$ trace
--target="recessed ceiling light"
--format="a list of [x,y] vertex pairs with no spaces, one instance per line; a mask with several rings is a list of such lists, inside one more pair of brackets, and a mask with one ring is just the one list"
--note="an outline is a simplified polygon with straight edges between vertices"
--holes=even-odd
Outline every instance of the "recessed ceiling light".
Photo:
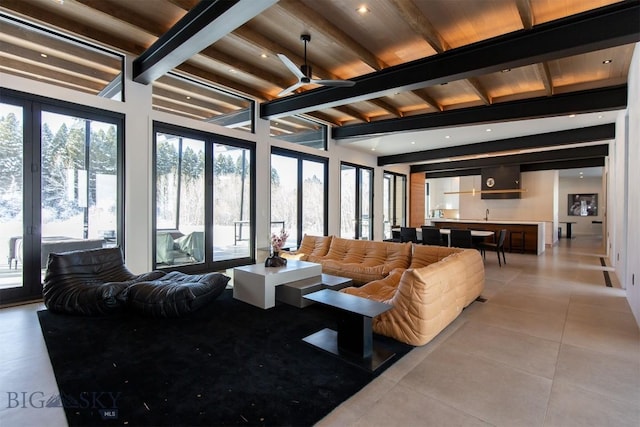
[[598,115],[598,119],[601,119],[605,116],[602,115]]
[[269,56],[265,53],[263,53],[259,56],[261,56],[261,58],[266,58]]
[[237,73],[237,71],[235,69],[231,68],[230,67],[229,72],[233,73]]
[[411,144],[414,145],[415,145],[415,141],[411,141]]
[[64,3],[64,0],[52,0],[52,1],[61,5]]
[[602,62],[604,64],[609,64],[613,62],[613,60],[611,59],[607,59]]
[[356,10],[359,14],[363,15],[371,11],[365,6],[367,5],[360,5]]
[[570,118],[573,118],[577,116],[574,114],[569,115]]
[[186,96],[187,101],[188,100],[192,98],[190,96]]
[[512,69],[509,68],[501,70],[502,73],[506,73],[512,71],[510,70]]
[[46,58],[49,56],[47,54],[43,53],[41,53],[40,56],[44,58]]
[[446,135],[445,138],[446,139],[450,139],[450,135]]
[[486,131],[486,132],[490,132],[493,130],[491,128],[487,128]]
[[375,147],[373,147],[372,146],[371,151],[376,151]]

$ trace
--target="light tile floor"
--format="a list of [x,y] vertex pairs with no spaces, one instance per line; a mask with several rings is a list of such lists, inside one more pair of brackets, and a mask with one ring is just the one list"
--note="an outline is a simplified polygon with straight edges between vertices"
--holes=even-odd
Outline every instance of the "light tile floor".
[[[613,274],[614,288],[605,287],[603,272],[612,268],[600,266],[600,240],[580,235],[571,241],[565,239],[540,256],[507,254],[507,266],[499,268],[495,257],[487,253],[485,303],[476,302],[430,343],[413,350],[366,387],[322,420],[320,426],[564,426],[640,426],[640,332],[626,300],[625,291],[618,288]],[[66,426],[66,418],[61,408],[41,408],[41,402],[58,392],[35,312],[43,307],[41,303],[0,309],[0,426]]]
[[[620,289],[611,268],[600,266],[601,239],[581,236],[571,240],[564,240],[540,256],[507,254],[507,266],[499,268],[495,255],[487,253],[485,303],[475,302],[434,340],[425,346],[413,350],[357,394],[337,408],[320,422],[319,426],[471,426],[480,425],[509,426],[640,426],[640,332],[626,299],[624,290]],[[605,286],[603,270],[609,270],[614,284],[613,289]]]

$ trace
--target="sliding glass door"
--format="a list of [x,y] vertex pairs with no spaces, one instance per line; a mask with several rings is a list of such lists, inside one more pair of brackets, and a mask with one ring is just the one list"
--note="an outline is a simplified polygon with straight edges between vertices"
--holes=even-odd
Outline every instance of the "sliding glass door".
[[15,94],[14,96],[4,96],[0,111],[0,255],[7,262],[0,270],[0,303],[40,297],[41,285],[49,254],[84,249],[98,248],[117,245],[120,230],[122,182],[119,172],[121,163],[122,117],[82,107],[60,106],[54,101]]
[[341,237],[354,239],[373,240],[372,216],[373,212],[373,169],[356,165],[345,163],[341,163],[341,180],[340,184],[341,194]]
[[289,234],[287,246],[298,246],[305,234],[320,236],[327,234],[327,194],[328,190],[327,169],[328,159],[273,147],[271,158],[271,233],[277,232],[284,228]]
[[400,227],[406,225],[406,187],[407,179],[406,175],[398,174],[390,172],[385,172],[383,179],[383,239],[388,239],[392,238],[391,227]]
[[254,216],[253,199],[253,161],[254,151],[246,142],[183,128],[157,123],[155,127],[155,221],[155,268],[177,268],[188,271],[220,269],[246,262],[253,257]]
[[23,275],[23,262],[18,263],[18,258],[23,259],[22,252],[24,237],[24,215],[23,204],[25,196],[24,167],[25,160],[24,127],[24,107],[20,105],[13,105],[2,103],[0,107],[0,260],[7,260],[0,270],[0,302],[4,299],[10,300],[17,299],[22,295],[29,295],[29,290],[25,286]]

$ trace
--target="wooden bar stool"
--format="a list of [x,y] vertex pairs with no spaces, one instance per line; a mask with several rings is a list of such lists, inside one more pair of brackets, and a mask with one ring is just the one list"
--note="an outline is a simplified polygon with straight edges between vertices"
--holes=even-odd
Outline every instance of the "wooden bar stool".
[[509,252],[513,252],[514,250],[514,238],[513,240],[514,235],[518,236],[519,238],[516,243],[520,243],[519,244],[516,249],[518,249],[521,253],[525,253],[525,232],[523,231],[510,231],[509,236]]

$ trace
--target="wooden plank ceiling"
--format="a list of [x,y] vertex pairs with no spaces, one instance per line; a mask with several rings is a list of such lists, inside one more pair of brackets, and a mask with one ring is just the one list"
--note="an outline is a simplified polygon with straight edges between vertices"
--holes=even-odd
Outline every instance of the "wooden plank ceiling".
[[[262,101],[274,100],[280,91],[297,81],[275,54],[283,53],[297,65],[303,64],[303,44],[299,36],[304,33],[312,35],[307,54],[315,79],[350,79],[510,33],[531,29],[540,24],[612,4],[615,0],[282,0],[177,67],[177,72],[232,89]],[[457,109],[618,85],[626,82],[633,49],[632,43],[602,50],[471,77],[442,84],[312,111],[307,114],[340,126]],[[197,4],[198,0],[1,0],[0,11],[10,16],[40,23],[134,56],[140,55]],[[58,84],[96,94],[120,72],[117,65],[71,51],[52,39],[33,33],[27,35],[22,29],[3,21],[0,39],[0,71],[21,76],[43,76],[50,81],[57,79]],[[191,88],[160,78],[154,91],[158,105],[185,104],[185,98],[197,100],[210,96],[204,88]],[[206,106],[220,105],[221,114],[234,108],[231,100]],[[306,85],[297,90],[303,92],[318,86]],[[200,110],[195,104],[190,114],[197,116]]]

